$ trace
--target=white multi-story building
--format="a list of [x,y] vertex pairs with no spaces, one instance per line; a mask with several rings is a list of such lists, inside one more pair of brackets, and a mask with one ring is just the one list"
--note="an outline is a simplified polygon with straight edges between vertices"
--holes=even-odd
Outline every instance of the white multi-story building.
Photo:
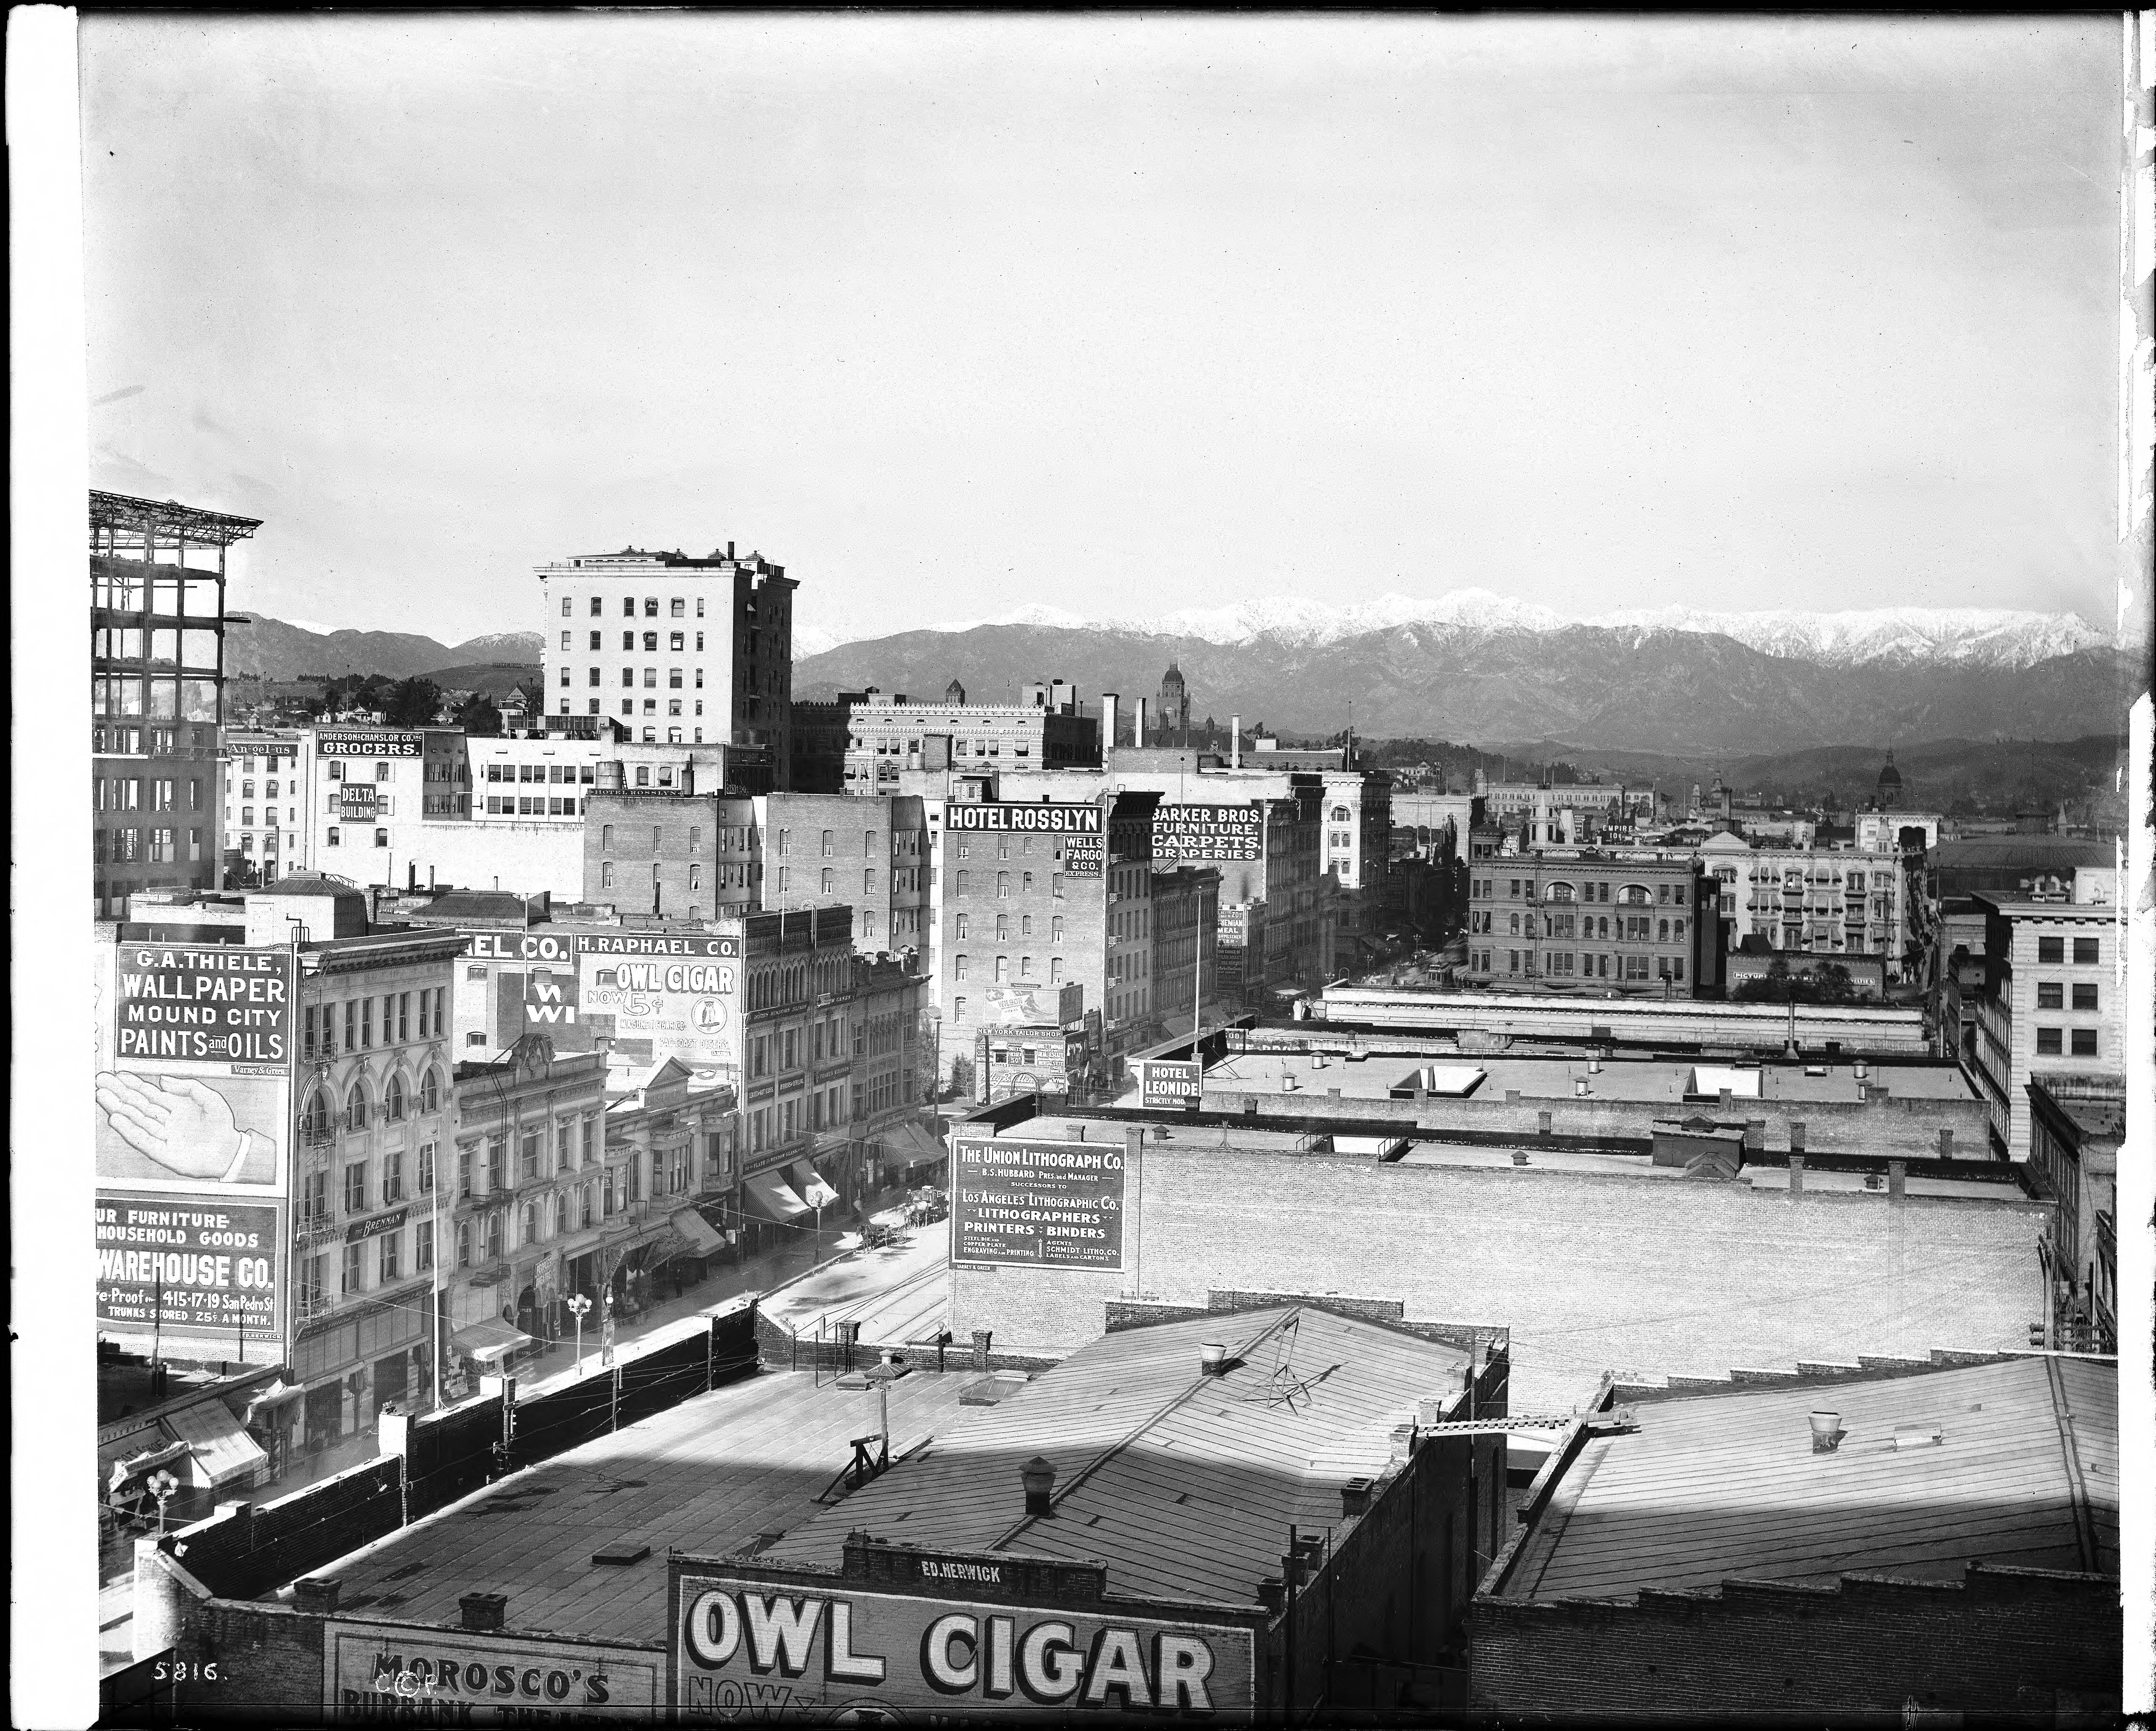
[[1746,937],[1758,933],[1775,949],[1819,956],[1860,955],[1881,958],[1887,981],[1902,980],[1912,931],[1912,897],[1905,864],[1899,852],[1755,847],[1737,836],[1724,832],[1708,838],[1697,851],[1717,885],[1727,949],[1734,953]]
[[244,881],[250,871],[255,883],[270,884],[283,872],[305,869],[308,858],[308,806],[300,786],[300,732],[292,729],[227,729],[223,736],[221,756],[223,825],[228,881]]
[[790,743],[792,580],[757,553],[737,558],[732,543],[706,557],[629,549],[613,554],[577,556],[536,568],[544,599],[543,674],[550,718],[611,717],[643,744],[751,744],[766,748],[776,777],[786,775]]

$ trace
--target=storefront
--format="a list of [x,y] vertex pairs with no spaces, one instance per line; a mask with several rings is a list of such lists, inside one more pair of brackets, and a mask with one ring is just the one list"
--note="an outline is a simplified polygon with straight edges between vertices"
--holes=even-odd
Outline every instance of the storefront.
[[882,1170],[881,1188],[910,1188],[942,1182],[947,1172],[947,1153],[942,1144],[921,1124],[910,1121],[884,1132],[878,1139]]

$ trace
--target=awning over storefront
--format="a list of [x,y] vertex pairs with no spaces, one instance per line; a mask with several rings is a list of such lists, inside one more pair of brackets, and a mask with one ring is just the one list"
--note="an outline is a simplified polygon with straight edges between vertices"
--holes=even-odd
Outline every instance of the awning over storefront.
[[507,1322],[496,1318],[485,1318],[453,1333],[450,1343],[456,1352],[481,1363],[495,1362],[511,1353],[533,1343],[532,1338]]
[[946,1153],[942,1144],[921,1125],[910,1120],[882,1134],[880,1138],[886,1159],[907,1167],[941,1160]]
[[250,1396],[244,1415],[245,1422],[251,1425],[274,1421],[280,1409],[302,1400],[305,1393],[305,1384],[290,1383],[280,1377]]
[[744,1179],[744,1200],[748,1211],[776,1224],[789,1224],[813,1210],[777,1172],[752,1174]]
[[793,1186],[800,1197],[812,1209],[827,1208],[836,1205],[839,1199],[839,1193],[825,1181],[810,1161],[803,1159],[794,1162],[788,1170]]
[[722,1251],[726,1247],[724,1240],[696,1209],[688,1208],[678,1211],[671,1216],[672,1225],[687,1244],[691,1252],[697,1255],[707,1255]]
[[161,1427],[146,1441],[139,1435],[127,1444],[124,1451],[113,1454],[109,1459],[101,1452],[100,1463],[108,1495],[146,1495],[146,1480],[151,1472],[186,1462],[191,1456],[186,1442],[168,1438]]
[[249,1474],[269,1461],[266,1453],[248,1433],[239,1420],[219,1401],[210,1400],[167,1414],[161,1422],[177,1437],[188,1446],[203,1479],[213,1489]]

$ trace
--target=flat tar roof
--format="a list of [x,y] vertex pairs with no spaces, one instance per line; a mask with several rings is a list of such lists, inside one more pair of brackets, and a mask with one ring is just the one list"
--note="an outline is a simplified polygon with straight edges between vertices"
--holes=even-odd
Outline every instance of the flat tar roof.
[[[1259,1582],[1277,1573],[1289,1524],[1330,1528],[1342,1523],[1340,1487],[1352,1478],[1376,1478],[1390,1458],[1393,1429],[1414,1420],[1419,1400],[1460,1400],[1469,1353],[1398,1328],[1299,1304],[1132,1328],[1100,1338],[992,1407],[968,1409],[924,1451],[769,1548],[764,1561],[837,1569],[848,1534],[858,1529],[894,1542],[973,1552],[1000,1549],[1105,1563],[1113,1593],[1242,1605],[1256,1603]],[[1055,1514],[1047,1521],[1026,1518],[1020,1464],[1040,1453],[1056,1467]],[[1229,1369],[1219,1377],[1200,1374],[1200,1345],[1210,1341],[1227,1346]]]
[[[1508,1090],[1531,1097],[1573,1097],[1576,1081],[1588,1081],[1590,1097],[1681,1105],[1696,1070],[1742,1071],[1758,1075],[1757,1099],[1811,1102],[1858,1102],[1861,1095],[1853,1061],[1712,1065],[1685,1058],[1604,1059],[1598,1071],[1590,1071],[1586,1056],[1464,1053],[1447,1048],[1419,1053],[1385,1051],[1353,1060],[1304,1052],[1248,1052],[1224,1057],[1205,1070],[1208,1089],[1231,1090],[1240,1081],[1260,1092],[1280,1093],[1283,1077],[1294,1076],[1297,1092],[1320,1101],[1334,1087],[1345,1097],[1383,1099],[1425,1065],[1471,1066],[1486,1072],[1468,1101],[1502,1102]],[[1885,1087],[1892,1097],[1969,1102],[1978,1097],[1957,1066],[1876,1061],[1867,1064],[1867,1080],[1873,1088]]]
[[[1405,1303],[1406,1314],[1511,1329],[1514,1410],[1563,1410],[1588,1398],[1604,1370],[1654,1383],[1672,1374],[1727,1377],[1733,1368],[1793,1369],[1802,1360],[1853,1364],[1862,1355],[1922,1356],[1936,1348],[2025,1348],[2029,1318],[2042,1314],[2043,1279],[2033,1245],[2049,1210],[2011,1185],[1986,1186],[1983,1197],[1909,1195],[1897,1205],[1883,1192],[1828,1190],[1808,1170],[1804,1194],[1739,1182],[1649,1181],[1636,1170],[1548,1169],[1538,1151],[1525,1169],[1498,1158],[1382,1163],[1270,1155],[1205,1143],[1199,1129],[1146,1149],[1142,1178],[1147,1287],[1167,1302],[1204,1304],[1209,1289],[1312,1292],[1379,1291]],[[998,1333],[998,1345],[1067,1350],[1082,1340],[1034,1340]]]
[[[1643,1588],[1698,1590],[1735,1579],[1828,1585],[1847,1573],[1958,1581],[1969,1563],[2118,1574],[2119,1471],[2115,1364],[2037,1357],[1928,1374],[1640,1403],[1637,1432],[1594,1438],[1566,1468],[1494,1596],[1511,1600],[1629,1599]],[[1836,1411],[1843,1438],[1833,1453],[1813,1453],[1810,1412]],[[1938,1431],[1939,1443],[1897,1449],[1896,1431]]]
[[[480,1590],[506,1594],[508,1629],[656,1644],[665,1640],[667,1547],[722,1555],[803,1523],[821,1510],[815,1499],[851,1458],[850,1439],[877,1431],[877,1400],[804,1372],[762,1372],[511,1476],[316,1573],[341,1584],[340,1610],[365,1610],[414,1622],[457,1624],[461,1595]],[[894,1455],[916,1446],[953,1415],[971,1376],[918,1371],[891,1384],[890,1411]],[[624,1543],[650,1544],[651,1554],[629,1566],[593,1564],[593,1552]]]

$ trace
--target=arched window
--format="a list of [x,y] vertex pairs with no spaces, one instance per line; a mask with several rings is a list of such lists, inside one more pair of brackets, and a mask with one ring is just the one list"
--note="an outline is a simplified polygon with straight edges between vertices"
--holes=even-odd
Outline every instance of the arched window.
[[301,1131],[303,1135],[313,1137],[326,1135],[331,1128],[331,1108],[327,1096],[316,1089],[311,1092],[300,1114]]
[[1555,903],[1573,903],[1577,898],[1574,885],[1566,882],[1552,882],[1545,887],[1545,901]]
[[406,1097],[402,1078],[393,1075],[388,1082],[385,1092],[384,1116],[386,1120],[392,1122],[401,1122],[405,1117]]
[[439,1109],[439,1092],[438,1072],[430,1067],[424,1074],[421,1082],[419,1096],[419,1110],[424,1113],[433,1113]]
[[1332,814],[1332,821],[1343,823],[1350,820],[1351,815],[1349,809],[1344,805],[1335,806]]
[[355,1081],[347,1098],[346,1111],[346,1127],[350,1130],[363,1130],[368,1121],[368,1103],[364,1082]]
[[1617,899],[1620,904],[1636,907],[1651,905],[1655,900],[1652,892],[1646,886],[1633,884],[1622,886],[1619,891]]

